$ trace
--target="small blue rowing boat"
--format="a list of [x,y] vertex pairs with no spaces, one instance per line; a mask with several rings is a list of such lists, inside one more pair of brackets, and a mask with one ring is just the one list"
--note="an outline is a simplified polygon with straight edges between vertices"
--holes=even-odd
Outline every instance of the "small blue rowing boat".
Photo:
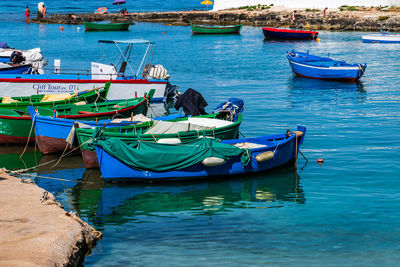
[[295,163],[299,151],[299,147],[303,142],[306,130],[304,126],[298,126],[296,132],[289,131],[285,134],[280,134],[261,137],[218,141],[212,138],[200,137],[184,144],[164,144],[153,142],[148,142],[141,140],[127,144],[117,138],[95,139],[94,143],[102,176],[105,181],[153,181],[176,180],[186,180],[236,175],[260,172]]
[[295,74],[299,76],[316,79],[339,80],[344,80],[353,81],[357,80],[364,74],[367,64],[349,64],[343,61],[334,60],[328,57],[321,57],[309,54],[309,52],[298,52],[294,50],[287,53],[287,58],[292,69]]

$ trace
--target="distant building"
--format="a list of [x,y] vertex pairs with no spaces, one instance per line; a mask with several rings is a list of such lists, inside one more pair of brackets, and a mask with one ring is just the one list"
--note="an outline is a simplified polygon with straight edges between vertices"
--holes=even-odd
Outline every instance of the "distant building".
[[339,7],[343,5],[354,6],[364,6],[368,7],[373,6],[400,6],[400,0],[332,0],[326,1],[304,0],[301,1],[295,0],[238,0],[214,0],[213,10],[215,11],[224,9],[235,8],[245,6],[250,6],[260,4],[267,5],[274,4],[274,6],[283,6],[287,8],[319,8],[319,9],[327,7],[330,8],[335,8]]

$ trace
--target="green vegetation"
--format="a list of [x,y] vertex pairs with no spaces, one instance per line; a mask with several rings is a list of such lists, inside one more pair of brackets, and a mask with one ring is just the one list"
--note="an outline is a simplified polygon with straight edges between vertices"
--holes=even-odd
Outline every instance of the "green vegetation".
[[343,5],[339,7],[339,10],[342,11],[357,11],[361,8],[358,6],[353,6]]
[[307,12],[321,12],[321,10],[317,9],[311,9],[307,8],[306,11]]
[[237,8],[240,9],[246,9],[248,11],[260,11],[264,10],[269,9],[273,6],[273,4],[269,5],[265,5],[257,4],[259,5],[248,6],[244,6]]
[[340,12],[341,11],[400,11],[400,7],[392,5],[390,7],[386,5],[387,6],[373,6],[369,7],[361,6],[353,6],[343,5],[339,7]]
[[383,21],[389,19],[389,16],[379,16],[378,20],[381,21]]

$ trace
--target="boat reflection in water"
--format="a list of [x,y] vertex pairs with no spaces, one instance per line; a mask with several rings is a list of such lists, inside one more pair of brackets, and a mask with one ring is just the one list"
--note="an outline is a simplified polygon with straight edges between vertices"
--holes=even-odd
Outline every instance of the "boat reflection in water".
[[296,102],[299,101],[299,103],[304,102],[311,103],[309,102],[321,101],[323,102],[328,100],[332,101],[351,100],[355,100],[358,102],[364,102],[367,96],[366,85],[363,81],[348,82],[332,81],[321,80],[305,78],[303,77],[293,76],[288,79],[288,90],[290,97],[294,97],[297,99],[292,101]]
[[24,151],[24,146],[18,145],[0,145],[0,168],[6,168],[9,170],[14,170],[30,168],[38,165],[41,159],[41,155],[40,151],[31,146],[28,146],[25,152],[21,158],[20,156]]
[[[222,179],[211,181],[147,184],[149,183],[123,184],[105,184],[100,175],[100,171],[96,169],[88,170],[84,169],[79,155],[63,159],[54,169],[51,164],[38,168],[36,183],[56,196],[57,200],[61,202],[67,210],[76,210],[83,219],[101,230],[109,224],[118,225],[133,221],[137,221],[139,217],[148,216],[162,217],[181,212],[192,215],[210,215],[228,212],[233,209],[238,209],[282,207],[291,203],[305,204],[304,192],[299,184],[299,177],[295,169],[288,169],[267,174],[248,175],[233,179]],[[57,156],[43,156],[41,163],[56,160]],[[50,177],[64,180],[49,180]]]
[[365,92],[365,86],[364,82],[359,80],[355,81],[331,81],[327,80],[313,79],[297,76],[293,76],[288,79],[288,84],[289,90],[305,89],[310,90],[326,90],[330,89],[339,90],[350,90],[357,91],[361,93]]
[[71,208],[75,210],[90,223],[97,227],[102,228],[109,224],[122,224],[132,221],[136,221],[141,216],[155,216],[159,217],[170,216],[174,213],[184,212],[193,215],[210,215],[228,212],[233,209],[285,206],[288,202],[302,204],[306,201],[303,191],[299,184],[299,177],[295,170],[274,173],[269,175],[259,175],[249,176],[238,179],[213,181],[213,182],[206,181],[195,183],[133,184],[105,184],[101,178],[99,170],[87,170],[79,181],[85,183],[77,183],[71,188],[65,188],[65,192],[69,198],[67,202],[74,203]]

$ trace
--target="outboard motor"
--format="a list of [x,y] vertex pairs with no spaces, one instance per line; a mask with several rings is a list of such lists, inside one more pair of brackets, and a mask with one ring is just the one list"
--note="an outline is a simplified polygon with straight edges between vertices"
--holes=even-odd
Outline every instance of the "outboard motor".
[[165,94],[166,98],[167,96],[167,100],[171,100],[176,98],[175,97],[178,91],[179,87],[178,85],[172,85],[172,84],[168,82],[166,87]]
[[24,61],[25,59],[22,54],[22,53],[17,51],[13,51],[11,54],[10,58],[10,62],[12,62],[14,64],[18,64]]

